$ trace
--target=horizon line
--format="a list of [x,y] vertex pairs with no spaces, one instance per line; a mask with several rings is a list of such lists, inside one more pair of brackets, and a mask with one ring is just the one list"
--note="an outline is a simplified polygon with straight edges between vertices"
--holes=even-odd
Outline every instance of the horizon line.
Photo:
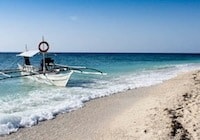
[[[90,53],[93,54],[91,53],[96,54],[200,54],[200,51],[199,53],[195,52],[62,52],[57,51],[53,52],[47,52],[50,53],[69,53],[74,54],[72,53],[76,54],[74,53],[90,54]],[[0,53],[22,53],[18,51],[15,52],[13,51],[8,51],[2,52],[0,50]]]

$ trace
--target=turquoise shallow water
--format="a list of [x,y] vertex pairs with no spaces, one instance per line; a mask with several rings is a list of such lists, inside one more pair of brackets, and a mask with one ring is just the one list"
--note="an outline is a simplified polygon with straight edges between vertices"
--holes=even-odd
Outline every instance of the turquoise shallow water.
[[[88,101],[92,99],[105,96],[130,89],[148,86],[160,83],[175,76],[179,73],[199,69],[200,67],[200,55],[196,54],[147,54],[125,53],[53,53],[48,54],[55,59],[57,63],[73,66],[85,66],[98,69],[108,74],[106,75],[93,75],[73,74],[67,86],[68,87],[58,87],[37,83],[25,78],[11,79],[3,81],[0,81],[0,135],[17,131],[21,127],[28,127],[36,124],[40,121],[54,118],[57,114],[62,113],[69,112],[84,106],[84,102]],[[22,59],[16,56],[17,53],[0,53],[0,69],[11,68],[16,68],[18,63],[22,63]],[[38,55],[30,60],[34,65],[39,66],[41,56]]]

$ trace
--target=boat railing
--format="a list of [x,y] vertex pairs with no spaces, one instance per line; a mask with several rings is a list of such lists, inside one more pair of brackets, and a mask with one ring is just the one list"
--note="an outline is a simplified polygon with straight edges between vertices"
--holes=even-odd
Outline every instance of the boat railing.
[[38,68],[31,65],[25,65],[24,63],[23,68],[23,70],[27,72],[36,72],[40,70]]

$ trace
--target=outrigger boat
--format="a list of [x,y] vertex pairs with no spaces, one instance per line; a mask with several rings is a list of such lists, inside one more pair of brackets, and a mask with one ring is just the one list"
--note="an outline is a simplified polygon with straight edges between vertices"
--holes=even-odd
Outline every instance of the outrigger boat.
[[[38,46],[38,50],[34,50],[26,51],[17,55],[24,58],[24,63],[23,65],[19,64],[17,69],[10,69],[0,70],[0,80],[8,79],[13,78],[26,77],[33,80],[41,83],[45,83],[49,85],[62,86],[66,86],[71,76],[74,72],[86,74],[99,74],[104,75],[106,74],[96,69],[84,67],[74,66],[70,66],[58,64],[56,64],[52,58],[48,57],[46,57],[47,51],[49,50],[49,46],[48,42],[44,41],[41,41]],[[43,55],[43,57],[41,61],[40,67],[36,67],[32,65],[31,65],[29,57],[30,58],[34,56],[39,53]]]

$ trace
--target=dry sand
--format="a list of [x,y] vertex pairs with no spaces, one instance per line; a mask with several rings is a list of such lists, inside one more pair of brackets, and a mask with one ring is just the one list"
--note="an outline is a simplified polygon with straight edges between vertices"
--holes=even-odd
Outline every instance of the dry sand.
[[13,134],[0,137],[0,140],[83,140],[81,139],[90,140],[127,140],[142,139],[146,140],[149,139],[154,140],[161,139],[165,140],[170,139],[178,139],[182,140],[193,139],[200,139],[200,75],[200,71],[196,71],[180,75],[161,84],[145,88],[141,88],[117,94],[107,97],[97,99],[86,103],[84,107],[75,111],[57,116],[56,119],[42,122],[37,125],[30,128],[23,128]]

